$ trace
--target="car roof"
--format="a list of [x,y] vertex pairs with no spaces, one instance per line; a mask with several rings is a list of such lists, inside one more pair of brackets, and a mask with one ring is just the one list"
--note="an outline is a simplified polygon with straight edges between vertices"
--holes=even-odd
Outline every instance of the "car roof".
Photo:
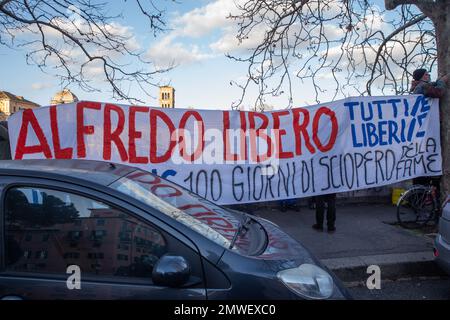
[[44,178],[60,178],[61,180],[76,179],[107,186],[118,179],[138,169],[137,168],[113,163],[89,160],[59,160],[50,159],[46,160],[0,160],[0,175],[17,175]]

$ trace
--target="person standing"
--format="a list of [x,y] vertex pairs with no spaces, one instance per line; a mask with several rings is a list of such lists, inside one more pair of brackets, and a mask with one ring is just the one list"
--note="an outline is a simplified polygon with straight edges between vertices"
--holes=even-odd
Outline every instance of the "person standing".
[[[426,97],[435,98],[441,98],[445,95],[446,91],[446,86],[449,79],[448,75],[446,75],[434,82],[430,82],[431,78],[429,72],[425,69],[416,69],[413,73],[413,79],[410,91],[410,93],[415,94],[421,94]],[[430,184],[435,187],[438,195],[440,195],[440,177],[418,177],[413,179],[413,185],[424,185],[426,186]]]
[[327,231],[331,233],[336,231],[335,223],[336,219],[336,192],[331,194],[321,195],[315,197],[316,209],[316,223],[312,227],[316,230],[323,231],[324,218],[325,208],[325,202],[327,205]]

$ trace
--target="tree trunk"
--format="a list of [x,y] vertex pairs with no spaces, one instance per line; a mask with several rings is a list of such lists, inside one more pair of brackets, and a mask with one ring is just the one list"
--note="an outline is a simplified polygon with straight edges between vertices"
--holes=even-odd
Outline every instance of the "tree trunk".
[[[450,49],[449,45],[450,39],[450,0],[443,1],[413,0],[385,0],[385,6],[387,10],[392,10],[400,5],[411,4],[415,5],[429,18],[434,22],[437,46],[438,70],[438,76],[450,75]],[[440,116],[442,159],[442,164],[443,174],[441,182],[441,195],[445,197],[450,194],[450,79],[447,83],[447,92],[445,96],[440,99]]]
[[[439,16],[438,14],[433,20],[435,26],[438,57],[438,71],[439,77],[450,73],[450,49],[449,45],[450,39],[450,4],[448,0],[440,5],[442,6]],[[440,101],[440,114],[441,136],[441,140],[443,164],[443,175],[441,184],[442,188],[442,194],[445,196],[450,194],[450,87],[449,89],[450,81],[447,82],[447,94]]]

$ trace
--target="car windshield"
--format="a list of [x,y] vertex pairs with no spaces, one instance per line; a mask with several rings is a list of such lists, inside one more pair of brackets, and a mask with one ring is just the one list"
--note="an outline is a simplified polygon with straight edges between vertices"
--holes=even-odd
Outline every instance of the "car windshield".
[[[137,170],[121,178],[110,185],[110,187],[141,201],[178,221],[224,247],[229,248],[240,223],[245,219],[245,216],[241,213],[218,206],[174,183],[170,182],[150,173],[139,170]],[[233,249],[248,255],[257,254],[266,241],[265,234],[262,227],[255,220],[251,226],[236,239]]]

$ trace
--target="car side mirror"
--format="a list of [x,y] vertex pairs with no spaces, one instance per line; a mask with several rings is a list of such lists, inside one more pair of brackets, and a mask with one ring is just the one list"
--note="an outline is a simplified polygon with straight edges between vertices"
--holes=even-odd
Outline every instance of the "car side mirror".
[[191,273],[191,268],[189,262],[183,257],[170,254],[166,254],[159,259],[155,265],[152,272],[152,279],[154,284],[162,286],[170,287],[174,288],[179,287],[187,283],[190,277]]

